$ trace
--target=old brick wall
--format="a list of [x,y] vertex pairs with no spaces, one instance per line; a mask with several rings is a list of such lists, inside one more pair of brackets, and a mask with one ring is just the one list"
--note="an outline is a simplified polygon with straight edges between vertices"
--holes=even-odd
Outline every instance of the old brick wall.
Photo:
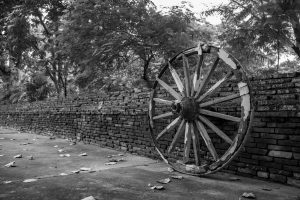
[[[84,142],[128,151],[151,157],[158,158],[150,138],[148,123],[148,112],[149,90],[133,90],[129,91],[95,94],[86,94],[75,98],[52,100],[24,104],[0,105],[0,126],[8,126],[23,130],[46,134],[51,133],[65,137],[84,140]],[[252,132],[244,148],[236,159],[225,169],[229,172],[247,176],[252,176],[300,186],[300,73],[294,73],[250,79],[257,104]]]

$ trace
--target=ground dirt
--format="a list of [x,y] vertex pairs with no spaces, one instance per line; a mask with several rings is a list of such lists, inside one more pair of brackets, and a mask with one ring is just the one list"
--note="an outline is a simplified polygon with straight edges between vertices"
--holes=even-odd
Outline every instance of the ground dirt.
[[[51,139],[47,136],[25,133],[21,133],[17,130],[0,128],[0,199],[10,200],[14,199],[35,200],[79,200],[92,195],[97,200],[160,200],[158,199],[166,200],[170,199],[175,200],[195,199],[200,200],[232,200],[247,199],[240,196],[245,192],[253,192],[258,200],[300,200],[300,189],[286,185],[278,184],[234,175],[225,173],[218,173],[213,175],[202,177],[195,177],[181,174],[174,172],[168,172],[168,166],[160,161],[155,160],[114,150],[103,148],[93,145],[89,145],[78,142],[74,145],[68,140],[59,138]],[[183,175],[183,180],[172,179],[168,184],[161,184],[157,183],[158,180],[170,177],[173,175]],[[116,159],[123,159],[123,161],[118,162],[114,165],[107,165],[111,156]],[[152,190],[149,185],[163,185],[165,190]],[[87,172],[81,171],[75,174],[71,171],[78,170],[83,167],[92,169]],[[15,160],[15,167],[5,167],[5,165]],[[22,182],[27,179],[37,179],[33,182]],[[17,154],[22,154],[22,158],[14,158]],[[60,154],[69,154],[69,157],[61,157]],[[78,156],[82,153],[87,153],[87,156]],[[29,160],[29,156],[33,156],[33,160]],[[64,152],[58,152],[60,148]],[[8,183],[5,181],[13,181]]]

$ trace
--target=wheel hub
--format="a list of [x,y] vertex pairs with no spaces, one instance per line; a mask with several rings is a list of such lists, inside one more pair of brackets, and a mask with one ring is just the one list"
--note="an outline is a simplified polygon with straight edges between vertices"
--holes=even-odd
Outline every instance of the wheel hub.
[[175,112],[179,113],[182,117],[188,121],[192,121],[196,119],[198,111],[198,105],[193,97],[184,97],[181,102],[174,104],[173,107],[172,107]]

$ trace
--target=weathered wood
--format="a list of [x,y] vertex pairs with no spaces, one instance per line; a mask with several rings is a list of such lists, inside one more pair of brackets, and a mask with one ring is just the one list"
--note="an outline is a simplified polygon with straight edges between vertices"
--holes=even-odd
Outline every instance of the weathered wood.
[[161,104],[169,105],[173,105],[175,103],[173,102],[168,100],[157,98],[153,98],[154,101]]
[[182,135],[184,126],[186,122],[187,121],[183,120],[182,121],[179,126],[179,128],[178,128],[176,133],[173,139],[171,144],[168,149],[168,153],[170,153],[174,150],[175,146],[178,142],[181,135]]
[[201,154],[200,146],[199,133],[195,131],[193,123],[191,123],[191,133],[193,144],[193,148],[195,160],[195,164],[199,166],[200,164],[200,152]]
[[177,86],[179,91],[182,93],[183,93],[184,87],[182,81],[181,81],[179,76],[175,69],[174,69],[170,63],[170,62],[168,63],[170,71],[175,82]]
[[190,97],[191,91],[191,84],[189,70],[189,65],[187,57],[184,55],[182,55],[183,65],[184,70],[184,74],[185,78],[184,77],[185,83],[185,91],[186,97]]
[[163,81],[161,79],[157,78],[158,83],[168,91],[172,96],[178,100],[181,100],[183,97],[179,94],[170,86]]
[[[202,66],[203,66],[204,55],[203,57],[202,50],[200,56],[198,53],[198,58],[195,71],[193,79],[193,85],[192,89],[191,96],[193,96],[195,91],[197,91],[201,81],[201,77],[203,68]],[[200,48],[201,50],[201,47]]]
[[201,83],[194,97],[197,98],[198,98],[203,89],[205,88],[209,81],[212,75],[212,74],[216,68],[220,59],[219,56],[215,61],[212,67],[210,68],[203,81],[201,81]]
[[185,131],[184,146],[184,157],[183,161],[186,162],[190,161],[189,160],[189,157],[191,145],[191,127],[190,123],[187,122],[186,124]]
[[156,116],[154,116],[153,119],[154,120],[162,118],[169,117],[174,115],[173,112],[169,112]]
[[217,153],[211,140],[203,124],[198,120],[196,120],[196,125],[208,149],[212,156],[215,161],[219,158]]
[[209,127],[219,136],[227,142],[227,143],[232,144],[232,140],[222,131],[210,121],[205,117],[203,116],[199,116],[199,119],[203,122]]
[[209,90],[199,97],[199,98],[195,101],[200,102],[205,98],[210,95],[214,94],[220,86],[221,86],[231,78],[233,74],[231,70],[230,72],[226,74],[226,76],[214,84]]
[[235,99],[240,97],[240,94],[236,93],[238,94],[234,94],[224,97],[215,98],[215,99],[202,103],[199,104],[201,105],[198,105],[202,108],[203,107],[210,106],[215,104],[220,103],[231,100]]
[[237,69],[237,66],[234,61],[230,58],[229,59],[229,54],[224,50],[223,49],[219,49],[219,50],[218,54],[221,59],[233,69]]
[[200,113],[206,115],[208,115],[214,117],[221,118],[227,120],[236,122],[240,122],[241,120],[240,118],[224,114],[211,111],[203,109],[200,109]]
[[169,131],[173,130],[180,121],[182,119],[180,115],[179,117],[178,117],[171,122],[166,128],[157,135],[156,140],[160,139],[163,135]]

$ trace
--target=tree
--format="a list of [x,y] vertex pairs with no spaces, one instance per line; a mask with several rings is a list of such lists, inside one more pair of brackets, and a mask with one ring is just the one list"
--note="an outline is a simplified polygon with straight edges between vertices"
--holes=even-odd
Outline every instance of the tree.
[[225,31],[222,36],[227,42],[237,53],[242,52],[247,59],[255,57],[257,61],[268,58],[274,59],[274,55],[279,59],[280,52],[284,50],[286,51],[290,49],[300,58],[300,2],[295,0],[231,0],[228,4],[219,6],[205,12],[205,14],[209,15],[216,12],[222,15],[225,21],[224,25]]
[[152,74],[150,69],[155,61],[161,59],[165,61],[176,53],[193,44],[192,37],[196,38],[196,30],[199,30],[199,26],[194,26],[196,23],[196,19],[191,11],[187,9],[186,5],[177,6],[172,7],[165,12],[158,12],[152,2],[148,0],[136,1],[111,1],[89,0],[79,0],[70,5],[68,12],[64,16],[62,31],[60,35],[60,40],[63,45],[63,49],[77,68],[77,82],[81,87],[85,87],[91,84],[98,83],[97,79],[104,79],[108,75],[118,77],[117,73],[126,68],[138,67],[133,70],[127,70],[136,73],[145,81],[146,81],[149,88]]

